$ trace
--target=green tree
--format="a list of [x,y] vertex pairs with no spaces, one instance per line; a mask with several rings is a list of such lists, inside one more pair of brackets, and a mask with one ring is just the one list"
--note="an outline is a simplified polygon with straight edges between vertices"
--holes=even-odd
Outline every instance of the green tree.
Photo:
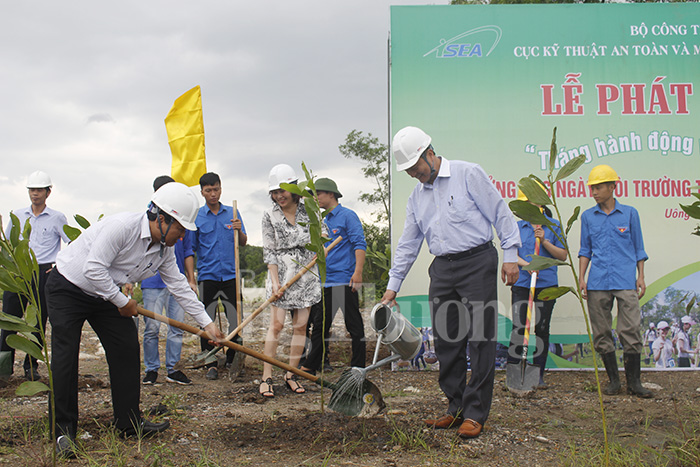
[[380,142],[378,138],[369,133],[365,136],[362,131],[352,130],[347,136],[344,144],[339,146],[340,154],[349,159],[358,159],[364,163],[362,170],[363,175],[374,182],[376,186],[372,192],[360,194],[359,200],[372,206],[380,205],[380,209],[374,212],[379,223],[387,224],[390,216],[389,207],[389,159],[388,146]]
[[247,278],[252,275],[253,277],[253,284],[257,287],[264,287],[265,279],[266,279],[267,267],[263,260],[263,247],[248,244],[240,248],[240,268],[243,273],[241,277]]

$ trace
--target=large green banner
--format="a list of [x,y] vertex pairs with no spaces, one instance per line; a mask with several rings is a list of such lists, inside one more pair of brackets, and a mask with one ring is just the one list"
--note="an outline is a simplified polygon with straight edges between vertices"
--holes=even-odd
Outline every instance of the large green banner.
[[[626,4],[572,5],[397,6],[391,8],[391,135],[406,125],[418,126],[431,135],[436,153],[449,159],[461,159],[481,164],[507,202],[516,197],[518,179],[532,173],[544,179],[548,170],[550,143],[554,126],[558,128],[557,168],[578,154],[586,155],[586,163],[576,174],[552,187],[562,206],[565,223],[577,205],[584,210],[595,204],[585,183],[591,167],[604,162],[614,168],[622,179],[615,194],[621,203],[635,206],[640,212],[648,261],[646,265],[647,294],[642,301],[660,307],[675,296],[668,291],[700,291],[700,238],[690,235],[696,223],[681,211],[679,203],[690,204],[692,188],[700,184],[700,119],[700,6],[696,4]],[[401,309],[417,325],[430,326],[427,299],[429,254],[425,246],[400,292]],[[585,323],[578,303],[571,294],[557,301],[552,326],[552,342],[569,343],[587,341]],[[405,219],[406,200],[417,182],[391,164],[392,242],[395,248]],[[499,340],[508,341],[510,290],[503,285],[499,291],[502,318],[499,327]],[[571,230],[570,241],[576,262],[579,245],[579,223]],[[559,285],[575,285],[569,269],[559,268]]]

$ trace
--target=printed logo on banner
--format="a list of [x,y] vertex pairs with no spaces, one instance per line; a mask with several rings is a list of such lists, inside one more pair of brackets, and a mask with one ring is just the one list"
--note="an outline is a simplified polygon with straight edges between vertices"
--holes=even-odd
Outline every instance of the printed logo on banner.
[[[492,25],[478,27],[460,34],[448,40],[440,39],[440,44],[423,55],[423,58],[433,54],[437,58],[469,58],[476,57],[480,58],[490,55],[500,41],[502,35],[502,31],[500,27]],[[464,39],[470,36],[483,33],[484,42],[472,42]],[[490,48],[485,52],[485,50],[490,44]]]

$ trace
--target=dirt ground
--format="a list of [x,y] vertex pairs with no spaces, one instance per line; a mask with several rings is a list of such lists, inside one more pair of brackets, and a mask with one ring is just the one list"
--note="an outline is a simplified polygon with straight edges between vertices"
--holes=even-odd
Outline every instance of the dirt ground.
[[[367,376],[382,392],[387,409],[369,417],[349,417],[321,407],[322,394],[327,404],[331,391],[306,381],[307,394],[295,395],[282,384],[282,370],[275,372],[275,399],[264,399],[257,393],[262,364],[247,357],[243,374],[231,381],[223,369],[218,381],[206,381],[204,369],[185,370],[194,382],[188,387],[165,382],[165,371],[159,372],[159,385],[142,387],[141,399],[144,410],[162,403],[169,407],[171,428],[158,436],[142,440],[116,441],[109,426],[112,416],[108,369],[98,340],[87,324],[82,339],[80,379],[80,458],[60,463],[64,465],[158,465],[371,466],[453,465],[544,466],[580,464],[568,459],[571,454],[602,442],[599,400],[593,371],[551,371],[545,376],[550,388],[519,398],[505,388],[505,371],[497,371],[492,411],[483,434],[475,440],[461,440],[454,430],[435,430],[423,426],[422,419],[443,414],[447,403],[438,386],[436,372],[374,370]],[[643,372],[643,381],[655,390],[655,398],[646,401],[625,395],[604,398],[610,440],[625,446],[648,446],[652,453],[662,453],[692,427],[699,428],[697,407],[700,396],[700,373],[692,371],[649,372]],[[13,392],[23,380],[16,376],[0,392],[0,465],[41,465],[41,443],[27,432],[27,427],[40,424],[48,410],[46,396],[18,397]],[[264,321],[244,333],[245,345],[261,351]],[[349,361],[349,343],[335,342],[330,353],[336,366]],[[197,340],[187,336],[182,357],[192,356],[199,351]],[[22,375],[21,358],[16,359],[15,375]],[[326,375],[332,381],[340,377],[340,369]],[[372,360],[373,344],[368,345],[368,361]],[[342,327],[334,326],[336,336],[344,333]],[[284,360],[283,345],[278,355]]]

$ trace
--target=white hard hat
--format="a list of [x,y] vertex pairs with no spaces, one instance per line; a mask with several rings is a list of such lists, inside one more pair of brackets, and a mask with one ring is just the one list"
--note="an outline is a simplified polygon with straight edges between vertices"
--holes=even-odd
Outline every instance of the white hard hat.
[[195,222],[199,208],[199,203],[197,198],[190,188],[183,184],[176,182],[172,182],[164,185],[157,190],[152,196],[151,201],[164,213],[169,215],[179,222],[182,226],[188,230],[197,230]]
[[654,322],[650,322],[649,325],[650,328],[655,328],[655,326]]
[[280,189],[280,183],[295,183],[299,180],[293,168],[286,164],[278,164],[271,169],[269,175],[269,191]]
[[403,171],[408,169],[417,163],[421,155],[431,144],[431,137],[422,130],[416,127],[408,126],[398,131],[394,137],[392,145],[394,157],[395,157],[398,171]]
[[695,324],[691,317],[687,315],[686,315],[681,318],[681,322],[684,324],[691,324],[691,325]]
[[51,180],[48,174],[42,171],[35,171],[28,176],[26,186],[28,188],[51,188],[52,184]]
[[658,329],[661,330],[665,329],[670,328],[669,324],[665,321],[660,321],[657,326]]

